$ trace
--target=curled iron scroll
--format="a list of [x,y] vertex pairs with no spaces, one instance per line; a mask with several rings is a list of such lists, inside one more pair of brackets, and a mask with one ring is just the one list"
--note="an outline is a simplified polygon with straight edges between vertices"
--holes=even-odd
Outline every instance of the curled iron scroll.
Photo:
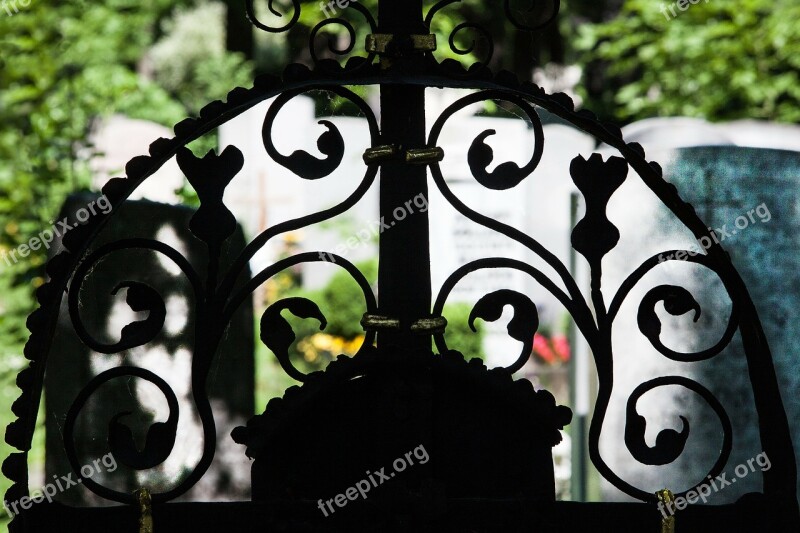
[[[532,105],[523,99],[503,92],[490,90],[474,93],[458,100],[446,109],[435,122],[429,135],[428,147],[438,146],[439,137],[446,122],[457,112],[480,101],[495,100],[507,101],[521,108],[530,120],[535,132],[535,144],[529,162],[522,167],[506,163],[498,167],[492,174],[484,173],[491,159],[491,155],[480,136],[472,143],[473,160],[475,164],[473,170],[477,180],[487,182],[495,188],[500,189],[513,187],[534,171],[540,160],[543,150],[544,137],[537,114]],[[574,311],[573,316],[590,344],[594,343],[597,336],[596,328],[592,314],[581,291],[566,266],[552,253],[531,236],[517,229],[475,211],[462,202],[450,188],[443,175],[440,163],[435,163],[430,166],[433,180],[446,200],[461,214],[471,221],[508,237],[524,246],[540,257],[544,261],[556,272],[567,290]]]
[[77,335],[85,345],[95,351],[105,354],[113,354],[146,344],[153,340],[162,329],[166,313],[164,300],[157,292],[146,284],[132,281],[125,281],[118,284],[111,294],[116,295],[121,288],[128,288],[126,300],[131,309],[138,312],[150,311],[147,319],[129,324],[122,328],[120,341],[114,344],[105,344],[92,337],[83,323],[79,308],[81,288],[89,273],[102,259],[115,252],[136,249],[150,250],[163,254],[175,263],[185,275],[193,288],[196,298],[202,299],[204,294],[202,282],[193,267],[177,250],[162,242],[146,239],[125,239],[110,243],[99,248],[85,259],[76,270],[69,291],[68,306],[71,319]]
[[[644,439],[646,421],[636,412],[636,404],[643,395],[655,388],[668,385],[677,385],[691,390],[701,396],[717,415],[722,426],[723,444],[718,458],[708,473],[714,477],[722,472],[729,458],[732,445],[732,430],[729,418],[719,401],[703,386],[691,379],[679,376],[667,376],[654,379],[639,385],[629,397],[626,410],[625,442],[627,447],[635,459],[646,465],[662,465],[674,462],[682,453],[690,432],[689,420],[682,417],[683,425],[680,431],[668,429],[660,432],[654,447],[646,446]],[[623,303],[635,285],[649,272],[663,262],[660,255],[652,256],[646,260],[624,280],[608,307],[606,327],[601,333],[600,349],[596,354],[600,384],[595,412],[590,428],[589,449],[592,460],[600,473],[611,483],[626,494],[644,501],[656,501],[654,494],[636,487],[622,479],[606,464],[599,452],[600,434],[611,396],[612,370],[610,365],[613,351],[611,339],[613,324]],[[660,326],[654,310],[656,304],[663,301],[668,312],[677,315],[692,311],[696,317],[701,310],[698,303],[685,288],[668,285],[662,285],[650,290],[640,303],[637,316],[640,329],[662,355],[674,360],[684,362],[705,360],[718,354],[729,344],[738,326],[738,309],[736,299],[732,297],[733,307],[725,330],[720,341],[710,348],[693,354],[680,354],[665,347],[658,338]],[[704,266],[719,276],[729,296],[733,294],[731,280],[716,268],[712,258],[706,255],[691,255],[687,254],[687,261]]]
[[[371,165],[366,168],[364,177],[356,190],[340,203],[328,209],[277,224],[263,231],[250,242],[232,264],[220,285],[218,294],[230,294],[235,283],[246,267],[250,259],[273,238],[282,234],[326,221],[349,210],[361,200],[373,184],[379,169],[379,165]],[[367,104],[351,91],[344,88],[324,85],[318,87],[296,90],[285,93],[274,102],[264,123],[264,142],[268,152],[272,150],[277,154],[271,139],[272,125],[281,107],[292,98],[304,93],[316,90],[328,91],[348,99],[362,111],[367,121],[371,146],[379,146],[380,132],[376,117]],[[334,126],[326,133],[341,138],[337,129],[333,134]],[[303,151],[304,157],[313,157]],[[336,155],[338,148],[331,152]],[[322,165],[328,164],[323,161]]]
[[[325,65],[325,60],[318,56],[315,44],[318,36],[322,29],[332,25],[344,28],[348,37],[346,46],[342,47],[337,46],[337,39],[333,36],[329,36],[327,40],[328,51],[335,56],[345,56],[351,53],[357,44],[356,30],[350,21],[340,17],[330,17],[320,22],[313,27],[309,37],[309,52],[314,63],[320,66]],[[351,58],[344,69],[351,74],[363,67],[372,63],[376,56],[376,52],[369,52],[366,57],[360,56]],[[371,33],[377,33],[377,25],[370,11],[360,3],[353,2],[348,5],[348,10],[354,10],[361,14],[367,22]]]
[[[665,465],[673,462],[682,454],[690,432],[689,421],[684,416],[680,416],[683,425],[680,431],[669,429],[662,430],[657,436],[655,446],[651,447],[645,443],[646,420],[636,410],[637,401],[647,393],[659,387],[674,385],[683,387],[696,393],[711,407],[719,419],[722,427],[723,440],[719,456],[707,475],[713,478],[722,472],[729,459],[732,448],[732,427],[730,419],[720,402],[710,391],[692,379],[681,376],[662,376],[641,384],[632,392],[627,401],[626,412],[625,442],[628,449],[636,460],[647,465]],[[687,491],[703,482],[705,475],[697,483],[687,486]]]
[[[469,318],[469,325],[474,329],[474,319],[479,318],[490,321],[498,320],[505,304],[514,307],[514,316],[507,326],[510,337],[523,343],[523,347],[517,359],[505,369],[512,373],[522,368],[531,355],[533,337],[538,327],[538,312],[535,305],[527,296],[512,290],[500,290],[485,296],[474,306]],[[521,261],[507,258],[487,258],[471,262],[459,268],[446,279],[433,306],[433,316],[440,316],[450,294],[457,284],[470,273],[483,269],[498,268],[507,268],[523,272],[530,276],[562,303],[569,313],[574,316],[578,327],[587,338],[595,338],[594,327],[590,317],[581,311],[581,305],[575,302],[543,273],[534,267]],[[434,334],[434,341],[440,353],[448,351],[445,335],[447,331]]]
[[[552,23],[560,12],[560,0],[545,0],[541,2],[533,0],[525,11],[532,13],[539,3],[546,10],[547,6],[551,6],[544,20],[533,24],[526,22],[518,16],[520,10],[516,10],[511,6],[512,0],[503,0],[503,8],[506,19],[518,30],[533,32],[541,31]],[[486,65],[491,61],[494,55],[494,39],[491,33],[482,25],[472,22],[463,22],[456,25],[451,31],[448,40],[451,50],[458,55],[467,55],[472,53],[477,43],[473,40],[470,46],[463,48],[459,47],[455,41],[458,34],[463,31],[472,30],[486,42],[488,50],[484,57],[478,59],[480,63]],[[425,19],[425,24],[429,31],[438,12],[451,5],[462,1],[460,0],[440,0],[429,9]]]
[[[187,259],[173,248],[164,243],[148,239],[122,239],[102,246],[85,258],[77,268],[69,289],[68,306],[71,319],[77,335],[88,348],[104,354],[115,354],[148,344],[158,335],[163,327],[166,312],[163,298],[156,290],[141,282],[127,281],[119,283],[112,292],[112,296],[122,288],[128,288],[126,300],[132,311],[148,311],[149,315],[145,320],[133,322],[122,328],[120,341],[113,344],[104,344],[93,337],[86,328],[80,314],[80,289],[91,271],[110,254],[125,250],[148,250],[165,255],[183,272],[193,289],[198,305],[202,308],[204,293],[202,281]],[[139,450],[135,444],[130,429],[120,420],[131,412],[120,412],[108,422],[108,440],[111,451],[120,462],[132,468],[142,470],[155,467],[167,460],[174,446],[178,419],[178,403],[174,393],[164,380],[150,371],[138,367],[124,366],[111,369],[96,376],[80,392],[68,412],[64,427],[64,444],[71,465],[77,474],[81,467],[73,438],[78,415],[91,396],[104,384],[114,379],[124,377],[137,377],[156,385],[165,397],[169,406],[168,421],[153,423],[148,431],[144,448]],[[122,503],[134,503],[133,496],[103,486],[90,478],[83,481],[88,489],[102,497]],[[186,491],[193,483],[187,479],[168,492],[153,494],[154,502],[168,501]],[[205,426],[209,419],[201,413],[201,420]]]
[[[712,260],[708,256],[700,254],[689,255],[688,251],[673,251],[665,254],[685,253],[687,257],[684,261],[700,265],[710,270],[719,276],[727,293],[731,298],[731,311],[724,331],[721,337],[713,346],[695,353],[680,353],[669,348],[660,340],[661,324],[655,312],[656,303],[663,302],[666,311],[675,316],[681,315],[691,311],[695,313],[694,320],[696,322],[702,311],[698,303],[687,289],[672,285],[661,285],[648,291],[639,306],[637,318],[638,327],[659,353],[670,359],[681,362],[689,362],[707,360],[721,353],[730,343],[739,325],[739,303],[732,295],[732,282],[718,272],[713,266]],[[634,286],[649,272],[664,261],[660,258],[663,254],[648,259],[623,282],[609,307],[609,322],[613,322],[622,304]],[[677,259],[667,259],[667,261],[677,261]]]
[[[108,441],[111,452],[118,461],[132,468],[140,470],[151,468],[165,462],[173,450],[176,437],[179,409],[177,399],[173,391],[164,380],[150,371],[139,367],[121,366],[105,371],[94,378],[80,392],[69,409],[65,420],[63,437],[66,454],[73,471],[80,477],[81,465],[75,445],[74,434],[78,416],[90,397],[103,385],[114,379],[126,377],[137,377],[157,386],[166,399],[169,407],[169,415],[167,421],[153,423],[148,430],[145,445],[141,451],[137,449],[130,429],[119,421],[131,412],[121,412],[114,416],[108,426]],[[102,497],[116,502],[130,504],[135,503],[135,497],[130,493],[118,491],[102,485],[90,477],[83,478],[83,483],[89,490]],[[186,479],[176,487],[166,492],[153,494],[153,501],[158,502],[168,501],[188,489]]]
[[487,49],[483,57],[479,58],[479,63],[484,64],[488,64],[492,59],[494,55],[494,42],[492,36],[485,28],[478,24],[470,22],[464,22],[459,24],[453,29],[448,37],[448,43],[450,48],[455,54],[465,56],[472,54],[475,50],[477,46],[477,39],[473,38],[469,46],[462,48],[457,44],[456,40],[459,35],[470,31],[474,33],[476,37],[482,39],[486,44]]
[[262,130],[262,137],[265,148],[270,157],[279,164],[304,179],[313,180],[320,179],[333,173],[340,165],[344,156],[345,146],[344,140],[341,134],[334,124],[324,119],[318,122],[326,127],[327,131],[320,136],[317,141],[318,149],[326,156],[323,160],[315,157],[303,150],[297,150],[288,156],[280,153],[274,145],[272,132],[275,120],[278,114],[287,103],[298,95],[315,90],[319,90],[331,92],[349,100],[359,107],[367,118],[370,128],[371,137],[374,141],[377,136],[378,127],[373,114],[365,102],[351,91],[341,87],[330,86],[313,89],[307,89],[291,91],[283,94],[276,99],[270,107],[266,115]]
[[298,381],[304,381],[306,376],[293,365],[289,357],[289,349],[292,343],[296,340],[296,336],[288,321],[280,315],[282,311],[287,310],[297,317],[305,319],[313,318],[319,321],[321,331],[327,326],[327,320],[317,305],[309,299],[297,297],[281,299],[268,307],[263,314],[260,323],[260,339],[275,355],[284,371],[291,377]]
[[524,99],[493,91],[485,91],[471,94],[458,100],[449,106],[440,116],[433,125],[429,138],[429,147],[437,146],[438,139],[445,124],[454,114],[473,104],[480,102],[492,100],[506,101],[519,107],[523,112],[534,132],[535,141],[533,151],[529,161],[521,167],[513,162],[504,162],[490,173],[487,169],[494,159],[493,149],[484,142],[490,136],[496,134],[495,130],[486,130],[473,140],[468,153],[468,162],[473,176],[481,185],[494,190],[504,190],[513,188],[533,173],[540,163],[544,148],[544,134],[541,121],[534,107]]
[[315,63],[319,63],[319,58],[316,52],[315,41],[320,31],[325,27],[329,25],[338,25],[343,27],[348,33],[348,40],[347,45],[343,48],[337,47],[337,40],[331,36],[327,39],[329,51],[336,55],[341,56],[349,54],[354,49],[356,42],[356,33],[355,29],[350,22],[342,18],[337,17],[324,20],[316,25],[310,33],[309,42],[310,53],[312,58]]
[[[336,56],[343,56],[351,53],[356,44],[356,30],[350,21],[340,17],[328,17],[318,23],[311,29],[309,39],[309,53],[315,65],[320,66],[325,65],[325,60],[320,59],[316,53],[315,40],[322,29],[329,25],[337,25],[343,27],[348,33],[348,44],[343,48],[338,48],[333,37],[328,39],[328,50]],[[255,0],[246,0],[245,5],[247,17],[256,28],[271,33],[282,33],[291,30],[299,21],[302,11],[301,0],[291,0],[291,15],[286,23],[282,25],[271,25],[263,22],[257,17],[255,6]],[[355,11],[362,15],[367,23],[371,33],[377,33],[377,24],[371,12],[365,7],[359,3],[354,1],[347,6],[349,11]],[[352,58],[355,67],[349,63],[345,70],[351,73],[360,68],[373,62],[375,57],[375,53],[369,53],[367,57],[356,57]],[[267,8],[272,15],[285,20],[287,14],[276,8],[276,0],[267,0]]]
[[[251,23],[261,30],[272,33],[281,33],[290,30],[296,24],[299,19],[301,12],[300,0],[291,0],[292,11],[292,15],[289,21],[284,26],[270,26],[263,23],[259,20],[255,12],[255,0],[246,0],[245,4],[247,16]],[[278,17],[284,17],[283,13],[275,8],[275,0],[268,0],[268,10],[274,15]]]
[[[273,351],[282,367],[290,377],[299,381],[305,381],[307,376],[299,370],[290,362],[288,349],[296,337],[290,325],[280,314],[282,310],[287,310],[299,318],[313,318],[319,321],[323,330],[328,321],[315,303],[305,298],[286,298],[277,301],[267,308],[262,316],[260,338],[265,345]],[[286,258],[261,271],[240,290],[233,297],[223,313],[223,323],[227,323],[239,305],[263,283],[280,272],[298,264],[317,262],[331,262],[347,271],[360,287],[365,300],[365,312],[374,313],[377,308],[377,302],[368,281],[357,267],[342,257],[332,254],[325,254],[321,252],[307,252]],[[374,344],[375,332],[368,332],[359,351]]]

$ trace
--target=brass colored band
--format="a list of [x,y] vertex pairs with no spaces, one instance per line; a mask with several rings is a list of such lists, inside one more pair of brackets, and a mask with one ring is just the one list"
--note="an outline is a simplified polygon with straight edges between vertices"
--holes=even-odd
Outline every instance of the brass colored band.
[[444,150],[439,147],[433,147],[431,148],[427,148],[407,150],[405,156],[406,162],[410,164],[418,164],[427,165],[432,163],[441,162],[444,158]]
[[367,314],[362,317],[361,326],[365,331],[386,330],[400,330],[400,320],[394,318],[378,315]]
[[151,495],[148,489],[142,488],[134,492],[139,506],[139,533],[153,533],[154,529],[152,513],[152,502]]
[[437,317],[431,317],[417,320],[412,324],[411,329],[412,333],[424,334],[437,333],[444,331],[448,323],[445,317],[439,316]]
[[[401,321],[395,318],[379,315],[365,314],[361,321],[361,325],[366,331],[385,330],[401,330]],[[419,319],[413,322],[410,328],[412,333],[421,334],[427,334],[441,332],[447,327],[447,320],[443,317],[439,316]]]
[[366,165],[377,164],[396,159],[403,153],[403,159],[407,164],[422,165],[427,165],[433,163],[442,161],[444,158],[444,150],[439,147],[415,149],[411,149],[403,151],[395,145],[382,145],[365,150],[363,158]]
[[[667,489],[662,489],[655,493],[659,501],[659,510],[665,507],[667,512],[661,511],[662,519],[661,533],[675,533],[675,520],[673,504],[675,500],[673,493]],[[665,515],[669,513],[669,517]]]
[[[369,53],[375,53],[381,55],[386,54],[390,44],[395,39],[395,35],[389,34],[371,34],[366,37],[366,51]],[[422,53],[435,51],[437,48],[436,34],[422,34],[420,35],[410,35],[411,44],[413,51]]]
[[363,160],[367,165],[381,162],[392,159],[397,156],[399,150],[396,145],[384,145],[371,148],[366,150],[363,156]]

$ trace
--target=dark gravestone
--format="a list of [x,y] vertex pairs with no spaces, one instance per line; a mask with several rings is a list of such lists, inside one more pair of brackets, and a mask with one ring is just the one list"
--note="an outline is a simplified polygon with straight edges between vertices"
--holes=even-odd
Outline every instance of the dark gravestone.
[[[74,432],[80,465],[91,465],[96,459],[107,459],[93,468],[92,479],[121,492],[132,492],[147,478],[147,488],[156,493],[174,486],[190,472],[202,454],[203,442],[199,418],[192,399],[191,371],[195,322],[193,290],[183,273],[165,256],[145,249],[120,250],[107,256],[87,276],[80,293],[80,317],[89,335],[106,345],[119,341],[122,328],[131,322],[146,320],[147,313],[134,313],[125,302],[126,288],[115,291],[120,284],[129,280],[147,284],[160,294],[166,306],[165,326],[151,343],[116,354],[106,355],[92,351],[78,337],[64,297],[45,378],[46,482],[72,471],[65,452],[63,434],[66,414],[78,394],[96,374],[124,364],[146,368],[165,380],[173,390],[179,403],[176,443],[166,464],[138,472],[109,456],[109,424],[118,413],[131,412],[117,421],[131,428],[137,448],[142,450],[151,423],[168,421],[169,411],[165,397],[157,387],[139,378],[121,377],[102,385],[82,409]],[[214,461],[205,477],[183,497],[192,500],[249,500],[249,461],[241,456],[241,448],[230,440],[230,429],[245,422],[254,412],[254,327],[252,306],[248,298],[235,314],[222,341],[207,381],[216,423],[217,447]],[[89,247],[90,251],[110,242],[126,238],[156,239],[180,251],[204,280],[207,261],[206,245],[188,232],[189,221],[195,211],[189,208],[137,200],[125,203]],[[74,505],[108,505],[80,485],[60,493],[55,499]],[[58,220],[68,217],[73,225],[76,214],[94,202],[97,210],[97,195],[82,194],[69,197]],[[222,269],[227,267],[246,244],[240,227],[222,249]],[[239,279],[239,286],[249,278],[249,270]],[[58,253],[57,241],[51,251]]]
[[[600,453],[620,478],[649,493],[664,488],[685,492],[705,482],[708,472],[720,456],[723,440],[722,422],[711,406],[696,393],[680,385],[662,385],[644,394],[635,404],[635,412],[646,420],[645,443],[652,447],[663,430],[688,431],[687,443],[675,461],[664,465],[642,465],[618,439],[635,426],[636,418],[628,416],[629,400],[637,387],[658,376],[684,376],[711,392],[720,401],[731,422],[732,451],[723,471],[730,478],[736,478],[736,466],[747,466],[748,474],[708,497],[708,504],[732,503],[746,493],[762,491],[762,466],[754,461],[764,450],[759,435],[759,421],[741,337],[737,332],[727,347],[711,359],[689,362],[672,361],[658,352],[640,329],[637,316],[648,290],[661,285],[673,285],[688,290],[698,303],[702,313],[680,312],[673,317],[660,302],[654,307],[660,323],[659,339],[664,345],[682,354],[694,354],[713,347],[724,335],[731,313],[731,299],[716,273],[691,261],[668,259],[667,250],[699,251],[704,246],[646,186],[629,179],[615,198],[616,203],[609,211],[623,238],[604,263],[604,293],[610,301],[619,286],[645,259],[655,256],[664,259],[635,284],[614,320],[613,338],[615,371],[613,389],[600,440]],[[779,385],[795,443],[800,439],[797,362],[799,356],[797,303],[800,298],[800,271],[796,254],[800,218],[794,194],[800,174],[800,154],[795,152],[727,146],[648,150],[648,157],[664,166],[665,179],[675,184],[681,197],[695,207],[699,217],[714,230],[744,281],[760,316],[773,355]],[[629,499],[605,481],[602,496],[608,501]],[[768,425],[771,413],[764,413]]]
[[[800,152],[722,146],[679,149],[664,158],[654,155],[657,160],[671,161],[665,168],[665,177],[677,186],[682,197],[694,205],[701,218],[715,230],[748,288],[760,317],[772,352],[779,385],[795,447],[796,459],[800,450],[800,374],[797,370],[800,359],[800,245],[800,207],[796,193],[800,184]],[[711,360],[699,375],[700,380],[714,385],[732,420],[743,428],[735,442],[728,472],[761,451],[756,413],[743,402],[752,392],[740,338],[736,335],[729,355],[724,353]],[[726,309],[712,309],[707,312],[726,316]],[[716,442],[717,438],[709,435],[708,442]]]

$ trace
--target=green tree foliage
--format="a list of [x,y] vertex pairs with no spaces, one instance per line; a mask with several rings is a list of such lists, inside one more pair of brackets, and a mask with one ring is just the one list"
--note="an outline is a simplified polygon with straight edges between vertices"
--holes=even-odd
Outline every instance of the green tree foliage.
[[[307,293],[307,297],[313,301],[317,302],[324,311],[328,320],[328,325],[324,331],[329,334],[351,340],[363,334],[360,322],[365,311],[364,296],[358,285],[346,271],[342,270],[334,275],[326,286],[320,290]],[[373,287],[377,284],[378,272],[378,262],[374,260],[360,263],[356,265]]]
[[225,6],[220,3],[203,3],[195,7],[178,9],[172,18],[165,21],[161,27],[165,34],[147,53],[144,62],[149,64],[157,83],[178,99],[191,114],[197,114],[203,106],[214,99],[223,99],[232,88],[239,86],[248,87],[252,85],[252,70],[242,54],[227,52],[225,48],[225,29],[223,23],[225,15]]
[[[147,44],[144,30],[154,26],[167,1],[142,3],[130,1],[86,2],[74,0],[60,3],[57,8],[42,2],[33,2],[12,16],[0,16],[0,197],[0,255],[16,248],[51,225],[65,196],[70,192],[88,186],[90,177],[86,163],[91,150],[86,141],[94,120],[109,113],[119,112],[165,122],[182,116],[182,108],[170,99],[164,90],[138,76],[134,69]],[[30,288],[40,283],[47,250],[41,249],[17,264],[1,263],[3,294],[3,317],[0,323],[0,350],[17,349],[26,335],[18,314],[30,311]]]
[[[800,24],[800,5],[794,0],[743,0],[735,2],[714,1],[694,3],[685,2],[686,10],[681,10],[678,3],[631,0],[625,3],[619,16],[609,22],[583,26],[579,46],[588,53],[583,57],[586,63],[599,58],[606,62],[611,79],[597,99],[588,101],[588,107],[615,109],[617,118],[627,121],[656,116],[691,116],[719,120],[754,118],[793,123],[800,120]],[[670,5],[675,9],[676,16],[672,15]]]
[[[199,103],[223,96],[233,82],[250,81],[250,67],[239,58],[225,53],[224,38],[201,43],[206,52],[216,42],[216,52],[209,52],[209,64],[198,65],[177,52],[171,62],[184,70],[180,81],[209,95],[178,91],[165,72],[150,72],[146,59],[155,42],[168,42],[173,9],[197,3],[189,0],[62,0],[56,3],[37,1],[16,4],[18,11],[0,11],[0,362],[0,401],[4,407],[19,394],[12,380],[24,363],[21,348],[29,335],[24,322],[34,306],[33,290],[43,283],[47,250],[43,247],[17,260],[7,255],[53,224],[64,198],[71,192],[89,188],[91,180],[88,164],[94,153],[87,140],[98,119],[117,113],[170,126],[196,111]],[[198,48],[196,39],[182,43],[184,49]],[[0,425],[5,426],[11,413],[5,407]],[[11,451],[0,443],[0,455],[4,457]],[[7,481],[0,481],[0,492],[5,492]],[[219,35],[223,27],[221,19],[217,25]]]
[[469,316],[472,310],[472,305],[465,303],[454,302],[445,306],[442,313],[448,322],[445,338],[450,349],[457,350],[463,354],[466,359],[480,358],[484,358],[483,342],[485,334],[485,328],[483,322],[479,320],[475,322],[474,326],[476,331],[473,332],[469,326]]
[[[32,309],[31,289],[41,284],[47,250],[42,248],[18,263],[2,260],[5,255],[51,225],[66,194],[90,186],[89,159],[95,154],[86,141],[96,120],[115,112],[169,126],[196,112],[203,103],[224,96],[234,83],[249,84],[251,68],[239,57],[225,53],[222,14],[217,12],[217,29],[207,15],[215,6],[197,8],[206,38],[188,35],[180,44],[169,33],[185,28],[180,17],[171,23],[172,9],[191,2],[184,0],[68,0],[54,5],[34,1],[11,16],[0,15],[0,202],[0,287],[2,291],[0,327],[0,353],[18,352],[25,337],[24,318]],[[197,49],[206,55],[207,62],[198,59]],[[163,58],[167,50],[172,55],[170,60]]]

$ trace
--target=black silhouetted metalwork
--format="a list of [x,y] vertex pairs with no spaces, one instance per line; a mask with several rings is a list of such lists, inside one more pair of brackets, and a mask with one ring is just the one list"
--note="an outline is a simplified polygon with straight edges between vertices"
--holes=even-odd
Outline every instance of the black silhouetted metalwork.
[[[7,428],[6,441],[19,450],[4,461],[3,472],[15,483],[5,497],[13,502],[28,494],[27,453],[31,446],[48,354],[53,350],[53,330],[65,291],[70,319],[82,341],[95,352],[112,355],[149,343],[165,325],[166,303],[156,291],[142,282],[120,281],[113,293],[126,288],[129,308],[149,316],[122,328],[118,343],[107,345],[94,338],[81,321],[82,283],[107,255],[130,249],[149,250],[173,261],[193,287],[197,328],[191,371],[192,396],[203,430],[203,455],[185,476],[164,490],[148,487],[156,531],[379,531],[656,531],[661,518],[655,510],[656,495],[626,482],[605,463],[598,446],[613,387],[612,323],[632,288],[660,262],[655,255],[633,270],[607,305],[602,294],[602,258],[615,247],[621,235],[605,214],[610,198],[632,170],[698,239],[709,231],[637,143],[626,144],[617,126],[599,122],[589,110],[576,111],[566,94],[549,95],[533,83],[485,67],[495,52],[490,32],[471,20],[458,24],[447,38],[451,51],[465,57],[478,46],[459,47],[456,37],[470,31],[485,42],[486,56],[468,68],[451,59],[438,62],[430,31],[437,13],[457,0],[442,0],[424,12],[421,0],[382,0],[376,17],[357,1],[349,6],[370,28],[364,56],[356,56],[356,27],[343,17],[330,17],[313,27],[309,51],[313,66],[289,65],[281,76],[259,76],[251,89],[234,88],[225,102],[215,101],[175,127],[175,138],[155,140],[148,155],[132,159],[123,178],[113,179],[102,189],[115,208],[173,156],[202,200],[189,228],[208,248],[207,264],[201,270],[163,241],[131,238],[92,249],[93,238],[115,218],[100,213],[66,235],[65,250],[48,264],[49,282],[36,292],[41,307],[28,320],[31,336],[24,353],[31,363],[17,378],[22,394],[12,408],[18,419]],[[435,186],[461,215],[524,246],[550,266],[557,279],[522,261],[497,256],[464,264],[447,279],[436,298],[431,292],[427,213],[416,213],[381,237],[378,300],[362,273],[343,257],[331,256],[358,284],[364,295],[365,342],[356,356],[337,360],[323,372],[304,375],[288,357],[295,334],[282,312],[328,324],[317,304],[304,298],[284,298],[268,308],[260,319],[260,336],[287,374],[301,383],[233,434],[253,462],[253,503],[180,503],[174,502],[201,479],[214,458],[217,442],[214,414],[205,387],[216,349],[235,310],[263,283],[291,266],[323,260],[320,252],[299,253],[268,266],[236,289],[250,259],[276,236],[324,222],[351,209],[379,178],[381,187],[380,211],[387,217],[406,200],[428,192],[428,170]],[[449,349],[442,309],[455,286],[471,272],[500,267],[525,273],[562,302],[592,350],[600,388],[589,434],[590,457],[601,474],[618,489],[644,503],[590,504],[554,501],[551,451],[572,414],[549,394],[510,376],[527,362],[539,321],[536,304],[527,296],[511,290],[496,291],[478,300],[468,320],[498,321],[506,305],[515,311],[507,333],[523,344],[519,357],[507,369],[490,369]],[[535,142],[525,166],[506,161],[489,172],[494,155],[486,141],[495,131],[477,132],[468,151],[468,164],[476,181],[490,190],[509,190],[531,176],[541,160],[545,139],[537,108],[545,109],[617,149],[622,157],[575,157],[569,172],[586,201],[586,215],[572,231],[572,247],[587,260],[592,273],[589,301],[564,264],[531,236],[467,207],[448,186],[440,162],[448,155],[437,145],[444,126],[455,113],[483,101],[500,101],[516,108],[534,130]],[[185,146],[259,103],[275,97],[263,124],[263,141],[267,156],[305,180],[325,179],[341,166],[347,141],[331,121],[319,121],[327,130],[317,140],[322,159],[300,150],[284,155],[273,144],[275,118],[292,98],[314,91],[328,92],[352,103],[365,116],[370,138],[362,182],[335,207],[275,225],[254,238],[225,271],[220,267],[220,251],[237,222],[222,200],[224,192],[245,162],[236,146],[198,158]],[[650,290],[639,305],[638,328],[662,355],[678,362],[700,361],[718,355],[738,330],[746,350],[763,448],[775,466],[764,473],[764,495],[748,495],[735,505],[694,507],[678,518],[680,530],[797,531],[796,465],[771,358],[758,317],[743,282],[717,241],[706,252],[686,259],[718,275],[733,305],[725,332],[713,347],[696,353],[679,353],[663,345],[655,307],[661,301],[671,315],[702,311],[688,289],[667,284]],[[124,466],[143,471],[164,462],[174,448],[179,411],[174,391],[151,370],[124,366],[102,372],[76,397],[64,425],[64,445],[76,476],[83,461],[73,443],[76,419],[91,396],[110,379],[141,379],[156,385],[170,406],[168,420],[153,423],[140,450],[122,412],[107,421],[109,449]],[[652,447],[644,443],[646,420],[636,411],[637,401],[655,387],[681,386],[699,395],[719,417],[724,442],[708,476],[724,471],[732,448],[731,422],[724,408],[704,386],[683,376],[662,376],[642,384],[628,397],[624,443],[635,459],[645,465],[667,465],[681,456],[691,428],[686,416],[680,430],[663,429]],[[55,503],[34,506],[13,520],[13,531],[81,531],[136,530],[139,497],[83,478],[84,486],[106,500],[125,505],[108,508],[74,509]],[[315,500],[348,487],[353,472],[391,461],[398,452],[421,443],[430,447],[431,463],[355,510],[325,522]],[[476,91],[449,106],[427,131],[424,113],[425,87],[449,87]],[[286,13],[272,0],[265,5],[286,23],[273,27],[257,18],[254,0],[245,1],[255,27],[276,33],[288,31],[298,22],[302,6],[295,0]],[[540,29],[557,17],[559,1],[534,3],[540,20],[525,23],[508,0],[503,0],[504,15],[519,29]],[[377,85],[382,89],[380,122],[367,104],[346,86]],[[329,39],[326,59],[317,50],[316,41],[333,24],[345,29],[350,41],[342,48]],[[432,338],[440,355],[430,352]],[[687,488],[705,480],[687,480]]]

